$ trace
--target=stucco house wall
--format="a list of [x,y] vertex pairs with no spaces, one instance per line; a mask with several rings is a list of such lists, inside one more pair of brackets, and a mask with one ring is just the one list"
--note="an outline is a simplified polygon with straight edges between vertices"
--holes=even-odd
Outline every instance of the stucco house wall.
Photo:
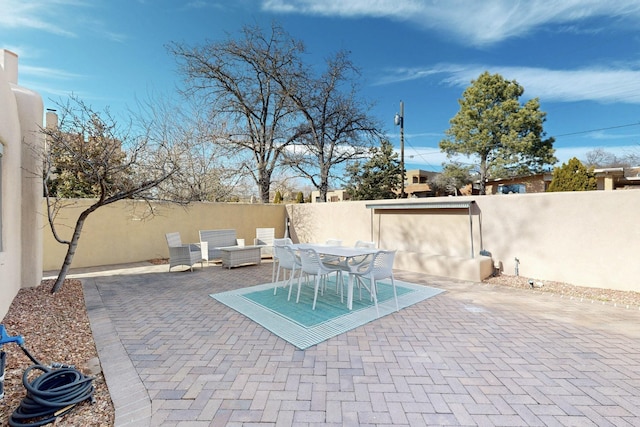
[[12,52],[2,49],[0,53],[0,143],[2,153],[0,171],[0,315],[4,315],[20,288],[39,285],[42,275],[42,243],[41,220],[41,184],[38,166],[41,160],[38,149],[42,146],[42,136],[39,131],[43,121],[43,106],[41,97],[37,93],[18,85],[18,56]]

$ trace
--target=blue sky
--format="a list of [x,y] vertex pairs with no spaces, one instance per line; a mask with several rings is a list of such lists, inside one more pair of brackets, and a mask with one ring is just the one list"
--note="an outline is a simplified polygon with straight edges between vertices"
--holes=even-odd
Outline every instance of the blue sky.
[[0,46],[20,55],[19,83],[41,93],[47,107],[73,93],[99,110],[108,106],[112,112],[122,114],[153,94],[172,93],[181,82],[174,59],[164,47],[172,41],[195,45],[236,35],[243,25],[259,24],[268,28],[274,20],[306,45],[309,62],[319,62],[339,49],[350,50],[352,59],[361,70],[361,96],[376,103],[371,113],[385,124],[390,140],[399,148],[399,129],[392,124],[401,99],[405,105],[405,156],[407,169],[439,170],[445,158],[437,147],[458,108],[458,101],[467,85],[485,70],[519,82],[525,89],[523,100],[537,96],[547,116],[545,131],[556,138],[556,155],[562,163],[575,156],[584,160],[586,152],[599,148],[618,155],[640,151],[640,0],[561,0],[445,0],[193,0],[0,0]]

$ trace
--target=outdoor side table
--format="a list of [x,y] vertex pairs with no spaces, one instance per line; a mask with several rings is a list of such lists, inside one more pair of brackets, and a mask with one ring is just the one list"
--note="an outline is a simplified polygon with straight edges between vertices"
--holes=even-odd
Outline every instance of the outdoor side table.
[[251,246],[239,246],[221,247],[220,249],[221,253],[222,267],[230,268],[249,264],[261,264],[261,249],[262,245],[253,245]]

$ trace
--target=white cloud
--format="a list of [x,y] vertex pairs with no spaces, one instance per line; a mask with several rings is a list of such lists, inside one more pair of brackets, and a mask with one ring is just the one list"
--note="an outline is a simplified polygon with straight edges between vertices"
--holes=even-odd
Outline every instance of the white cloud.
[[125,35],[111,31],[98,19],[93,18],[93,14],[84,14],[83,12],[88,9],[99,7],[99,3],[86,0],[30,0],[26,1],[0,0],[0,29],[21,30],[33,30],[61,36],[74,38],[87,32],[98,33],[101,37],[118,42],[122,42],[126,39]]
[[483,72],[498,73],[508,80],[515,80],[524,87],[526,97],[537,97],[547,102],[566,102],[589,101],[604,103],[617,103],[640,104],[640,68],[628,67],[622,68],[590,67],[572,70],[555,70],[544,68],[479,65],[441,64],[433,67],[417,68],[402,68],[390,70],[386,75],[379,78],[377,84],[388,84],[415,80],[435,76],[439,76],[441,83],[461,88],[461,92],[466,87]]
[[[443,163],[447,163],[453,160],[457,160],[465,164],[476,164],[478,160],[471,157],[463,156],[458,156],[453,159],[447,158],[446,154],[440,151],[438,147],[405,148],[405,163],[412,168],[416,168],[439,171]],[[575,157],[582,161],[586,160],[588,152],[594,151],[595,149],[600,148],[607,152],[615,155],[619,157],[640,152],[640,146],[636,145],[614,146],[590,146],[556,147],[555,155],[558,161],[554,166],[559,166]]]
[[52,0],[51,1],[43,0],[24,1],[0,0],[0,28],[11,29],[29,29],[42,31],[53,34],[70,37],[75,37],[76,35],[69,27],[64,17],[65,6],[80,6],[84,4],[78,1]]
[[512,37],[522,36],[545,24],[564,24],[566,28],[572,28],[576,31],[581,30],[574,24],[592,17],[626,18],[636,23],[640,18],[640,3],[636,0],[620,0],[608,2],[600,0],[532,0],[515,2],[511,0],[449,0],[445,1],[431,0],[327,0],[323,1],[311,0],[262,0],[262,10],[280,13],[292,13],[349,18],[366,17],[377,17],[409,22],[421,27],[436,30],[477,46],[493,44]]
[[62,70],[44,67],[38,67],[23,65],[25,66],[20,66],[20,75],[39,77],[43,77],[61,80],[69,80],[76,79],[84,77],[74,73],[70,73],[66,71]]

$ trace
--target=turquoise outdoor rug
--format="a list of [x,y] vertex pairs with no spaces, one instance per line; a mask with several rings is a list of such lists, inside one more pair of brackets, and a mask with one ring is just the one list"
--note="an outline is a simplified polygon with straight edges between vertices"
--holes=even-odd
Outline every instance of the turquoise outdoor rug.
[[[279,282],[277,294],[273,296],[274,282],[210,295],[213,298],[253,320],[273,333],[300,349],[307,348],[379,318],[367,291],[363,288],[361,301],[357,287],[354,290],[353,310],[349,311],[346,305],[346,285],[345,289],[344,302],[340,302],[340,295],[336,293],[335,282],[329,281],[323,296],[319,293],[315,310],[311,310],[313,299],[313,286],[303,284],[299,303],[295,302],[298,282],[295,283],[290,302],[287,300],[288,288],[282,288],[283,282]],[[400,310],[441,293],[444,290],[395,280]],[[389,280],[378,281],[378,301],[380,318],[396,311],[393,289]]]

